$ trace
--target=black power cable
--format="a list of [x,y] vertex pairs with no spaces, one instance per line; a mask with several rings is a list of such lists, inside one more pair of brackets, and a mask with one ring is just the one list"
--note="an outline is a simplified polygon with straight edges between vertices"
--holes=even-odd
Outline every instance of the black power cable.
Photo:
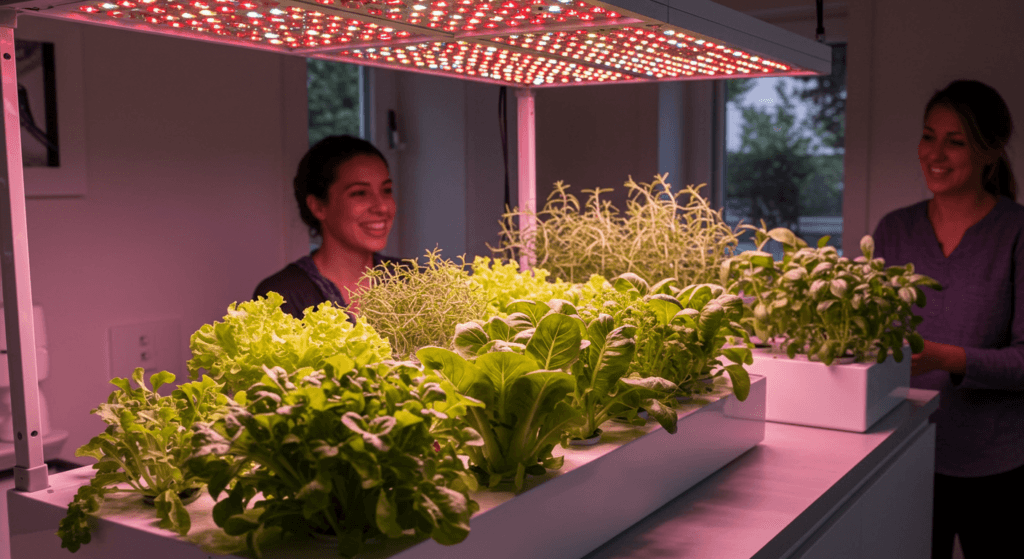
[[502,152],[504,164],[504,211],[509,211],[511,208],[510,191],[509,170],[508,135],[507,110],[507,86],[501,86],[499,91],[498,108],[499,131],[501,139]]
[[816,39],[817,41],[823,43],[825,42],[825,32],[823,22],[823,0],[816,0],[816,10],[817,20]]

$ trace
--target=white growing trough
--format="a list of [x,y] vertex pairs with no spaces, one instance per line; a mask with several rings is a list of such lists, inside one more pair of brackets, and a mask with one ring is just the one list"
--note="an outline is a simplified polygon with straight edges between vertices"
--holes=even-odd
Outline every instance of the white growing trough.
[[[366,551],[364,558],[422,559],[501,558],[562,559],[581,558],[764,440],[765,426],[766,379],[752,376],[750,396],[742,403],[733,396],[725,378],[718,380],[712,393],[681,406],[677,434],[669,434],[654,421],[641,428],[611,423],[605,424],[603,441],[594,446],[555,451],[566,456],[563,469],[529,479],[519,495],[509,491],[482,491],[473,495],[482,507],[471,519],[471,533],[463,543],[448,547],[433,542],[390,541]],[[189,506],[194,527],[186,539],[156,527],[156,515],[136,498],[108,501],[94,525],[93,540],[73,555],[62,549],[55,530],[77,488],[92,478],[92,468],[84,468],[50,476],[51,489],[33,493],[11,492],[9,496],[12,559],[34,559],[40,557],[183,559],[208,559],[222,552],[232,558],[227,546],[236,544],[222,534],[209,516],[213,502],[207,494]],[[263,549],[266,559],[338,557],[335,542],[299,540]]]

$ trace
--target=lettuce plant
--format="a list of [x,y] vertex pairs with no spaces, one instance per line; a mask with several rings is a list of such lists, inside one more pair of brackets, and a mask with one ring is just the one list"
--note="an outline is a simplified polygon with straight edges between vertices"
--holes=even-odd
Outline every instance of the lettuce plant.
[[[77,450],[75,456],[88,456],[98,460],[93,466],[97,473],[90,483],[80,487],[58,529],[64,547],[73,552],[92,540],[87,515],[97,512],[107,496],[119,493],[134,493],[154,498],[155,511],[161,527],[183,535],[191,529],[191,519],[181,500],[181,494],[201,487],[203,479],[186,464],[192,452],[193,424],[216,418],[226,409],[228,399],[218,391],[222,387],[209,377],[177,387],[170,396],[160,396],[156,391],[162,386],[173,382],[176,376],[164,370],[149,377],[150,388],[145,385],[143,368],[136,368],[131,378],[116,378],[110,381],[118,388],[109,397],[107,403],[99,405],[92,413],[99,416],[108,426],[105,431]],[[139,387],[133,389],[131,380]]]
[[[903,345],[908,343],[913,353],[921,351],[924,342],[915,330],[921,319],[912,312],[912,305],[924,306],[926,297],[921,287],[942,288],[933,279],[914,272],[913,264],[886,267],[883,259],[873,257],[875,243],[869,235],[864,236],[859,244],[863,255],[853,259],[839,256],[835,248],[825,245],[826,237],[813,249],[787,229],[779,228],[768,231],[763,228],[754,231],[759,252],[770,238],[782,243],[783,258],[768,265],[760,254],[752,256],[739,255],[722,265],[722,275],[730,285],[731,290],[752,294],[752,313],[744,320],[750,329],[762,339],[783,346],[790,358],[800,353],[830,365],[839,356],[850,355],[857,361],[876,360],[881,363],[891,351],[896,361],[903,361]],[[753,270],[763,270],[756,279]]]
[[[489,351],[521,351],[549,369],[556,368],[572,375],[575,385],[568,399],[573,407],[582,413],[583,422],[566,430],[562,439],[563,445],[569,438],[584,439],[595,435],[601,425],[612,418],[624,417],[636,424],[644,424],[645,420],[637,418],[637,410],[644,409],[669,432],[674,434],[678,418],[674,409],[663,406],[660,400],[676,392],[676,385],[666,380],[655,377],[642,378],[638,375],[626,375],[635,351],[634,328],[628,325],[616,326],[611,315],[601,314],[586,324],[579,316],[574,306],[564,300],[553,300],[546,304],[529,301],[516,301],[509,306],[513,313],[508,319],[492,318],[487,324],[472,323],[461,325],[455,341],[456,349],[466,355],[475,355]],[[550,358],[542,352],[542,347],[557,353],[559,358]]]
[[230,394],[247,389],[262,378],[264,366],[296,370],[304,367],[323,368],[327,359],[339,354],[347,355],[359,366],[391,358],[391,346],[363,318],[351,323],[345,310],[327,303],[306,310],[301,320],[281,311],[283,297],[271,291],[265,298],[230,305],[222,321],[202,326],[190,339],[192,357],[187,364],[192,378],[196,378],[204,368],[212,378],[224,383],[224,392]]
[[575,286],[559,279],[549,280],[550,273],[542,267],[520,272],[518,263],[514,261],[504,262],[486,257],[476,256],[471,266],[470,282],[473,287],[483,293],[488,302],[487,311],[483,316],[507,316],[509,312],[508,307],[513,301],[520,300],[546,301],[553,299],[567,299],[567,294]]
[[[337,536],[340,556],[354,557],[370,538],[430,537],[443,544],[456,544],[468,536],[470,515],[479,507],[466,493],[476,485],[455,453],[456,443],[436,446],[431,428],[458,404],[459,395],[445,392],[438,379],[424,375],[421,369],[409,363],[387,363],[357,367],[351,358],[338,353],[320,371],[307,367],[291,371],[278,367],[264,367],[262,378],[246,391],[238,394],[224,418],[196,426],[194,467],[209,479],[209,491],[215,497],[228,493],[214,506],[213,519],[228,535],[244,536],[251,551],[259,556],[261,538],[274,534],[324,534]],[[469,429],[451,431],[468,443],[477,435]]]
[[[552,456],[552,451],[564,433],[581,423],[580,413],[569,405],[566,398],[574,389],[574,377],[560,369],[569,365],[579,353],[580,337],[567,337],[565,325],[544,324],[544,332],[523,343],[509,343],[499,339],[483,341],[469,359],[450,350],[438,347],[421,348],[416,355],[426,369],[436,371],[448,379],[460,393],[480,405],[465,407],[465,414],[458,417],[481,435],[482,446],[468,446],[464,449],[476,473],[492,488],[505,479],[512,479],[517,490],[522,488],[526,473],[540,475],[547,469],[559,469],[564,458]],[[461,332],[456,337],[456,344],[465,343],[468,334]],[[504,319],[496,318],[491,322],[507,324]],[[514,313],[512,321],[520,320]]]

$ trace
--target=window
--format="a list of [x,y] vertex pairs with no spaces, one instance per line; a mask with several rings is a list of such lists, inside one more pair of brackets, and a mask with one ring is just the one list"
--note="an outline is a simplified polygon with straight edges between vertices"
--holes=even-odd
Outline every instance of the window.
[[[734,226],[741,221],[758,226],[763,219],[768,227],[787,227],[814,247],[821,236],[830,235],[829,244],[842,250],[842,206],[846,87],[846,44],[832,46],[832,75],[803,78],[759,78],[728,80],[725,85],[725,134],[724,213],[727,222]],[[752,242],[748,241],[739,248],[753,248]]]
[[345,134],[361,136],[361,125],[363,118],[363,109],[360,97],[362,74],[359,66],[316,59],[307,59],[307,86],[309,117],[309,141],[311,145],[327,136]]

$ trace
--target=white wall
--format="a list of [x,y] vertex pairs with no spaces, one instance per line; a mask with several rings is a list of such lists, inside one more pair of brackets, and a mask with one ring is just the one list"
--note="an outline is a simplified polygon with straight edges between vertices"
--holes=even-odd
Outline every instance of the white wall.
[[[378,102],[373,110],[377,122],[385,122],[387,109],[396,110],[397,122],[403,145],[398,150],[385,150],[394,171],[396,184],[397,218],[388,249],[393,256],[412,258],[422,256],[427,249],[440,248],[444,257],[454,259],[461,255],[491,255],[488,245],[498,246],[498,224],[504,208],[504,173],[498,119],[498,86],[415,73],[372,69]],[[515,96],[510,89],[508,116],[511,128],[509,137],[511,200],[516,204],[515,140]],[[372,139],[378,146],[386,146],[387,140],[383,130],[376,130]]]
[[[47,321],[51,371],[42,387],[49,397],[53,428],[71,431],[62,458],[71,459],[75,449],[104,428],[89,412],[111,392],[107,335],[111,326],[174,318],[181,319],[181,370],[173,371],[183,377],[189,335],[203,324],[221,318],[230,302],[248,299],[256,283],[301,253],[305,244],[290,192],[290,178],[306,144],[304,60],[261,52],[21,16],[18,27],[24,32],[38,26],[81,30],[85,118],[87,193],[82,197],[27,200],[27,215],[34,299],[44,307]],[[128,376],[132,371],[114,371],[115,376]]]

